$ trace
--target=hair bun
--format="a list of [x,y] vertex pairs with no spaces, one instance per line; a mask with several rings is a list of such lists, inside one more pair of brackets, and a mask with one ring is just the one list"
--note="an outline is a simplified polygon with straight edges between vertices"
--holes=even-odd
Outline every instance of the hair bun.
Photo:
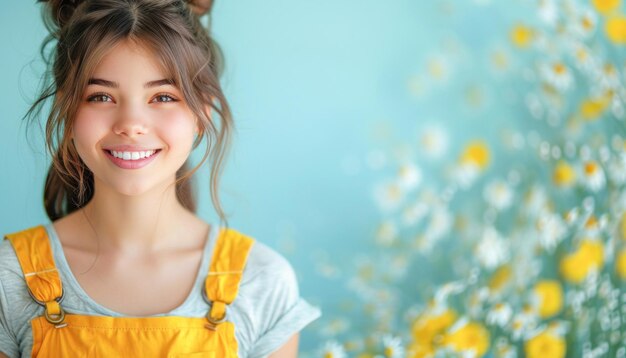
[[75,10],[84,0],[38,0],[38,2],[45,4],[45,19],[46,25],[51,32],[55,32],[63,28],[72,16]]
[[187,0],[185,1],[189,4],[188,5],[196,15],[201,16],[205,14],[210,13],[214,2],[214,0]]

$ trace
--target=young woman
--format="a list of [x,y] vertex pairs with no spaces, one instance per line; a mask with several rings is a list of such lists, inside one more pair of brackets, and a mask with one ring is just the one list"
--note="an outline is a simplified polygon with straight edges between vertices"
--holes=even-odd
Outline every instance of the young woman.
[[[53,78],[29,113],[34,117],[49,98],[51,106],[46,123],[46,141],[53,160],[45,187],[45,206],[52,223],[7,235],[0,246],[0,357],[36,356],[231,357],[296,357],[299,331],[321,314],[299,296],[297,282],[290,264],[275,251],[224,225],[209,225],[196,215],[190,180],[200,165],[210,159],[212,200],[221,218],[225,222],[217,191],[223,161],[233,122],[218,80],[221,59],[218,48],[199,23],[197,14],[210,9],[211,1],[201,0],[191,5],[182,0],[58,0],[45,2],[52,42],[57,41],[50,61]],[[201,163],[190,169],[186,163],[192,150],[205,141],[206,151]]]

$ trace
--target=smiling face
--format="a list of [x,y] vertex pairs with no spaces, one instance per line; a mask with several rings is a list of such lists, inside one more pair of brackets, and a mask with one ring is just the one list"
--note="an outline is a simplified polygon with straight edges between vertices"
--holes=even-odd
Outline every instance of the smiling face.
[[73,125],[73,141],[79,155],[88,168],[93,172],[96,192],[104,186],[121,194],[130,196],[143,194],[153,190],[164,190],[176,181],[176,172],[184,163],[190,154],[197,131],[195,116],[186,103],[180,90],[174,86],[173,80],[167,77],[151,52],[129,41],[123,41],[113,48],[96,67],[83,94]]

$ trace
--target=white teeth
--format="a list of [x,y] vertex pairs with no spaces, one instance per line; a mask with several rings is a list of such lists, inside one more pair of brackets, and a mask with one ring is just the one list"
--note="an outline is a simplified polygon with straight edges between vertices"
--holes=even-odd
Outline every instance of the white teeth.
[[119,158],[125,160],[137,160],[149,157],[153,155],[156,151],[155,150],[141,151],[137,151],[133,152],[127,151],[121,152],[123,151],[116,151],[110,150],[111,154],[116,158]]

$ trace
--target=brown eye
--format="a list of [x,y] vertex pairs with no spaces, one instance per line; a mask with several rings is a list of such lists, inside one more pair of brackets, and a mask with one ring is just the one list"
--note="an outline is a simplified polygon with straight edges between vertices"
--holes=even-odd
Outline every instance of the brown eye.
[[112,102],[112,101],[111,97],[107,95],[102,93],[98,93],[88,97],[87,101],[90,102]]

